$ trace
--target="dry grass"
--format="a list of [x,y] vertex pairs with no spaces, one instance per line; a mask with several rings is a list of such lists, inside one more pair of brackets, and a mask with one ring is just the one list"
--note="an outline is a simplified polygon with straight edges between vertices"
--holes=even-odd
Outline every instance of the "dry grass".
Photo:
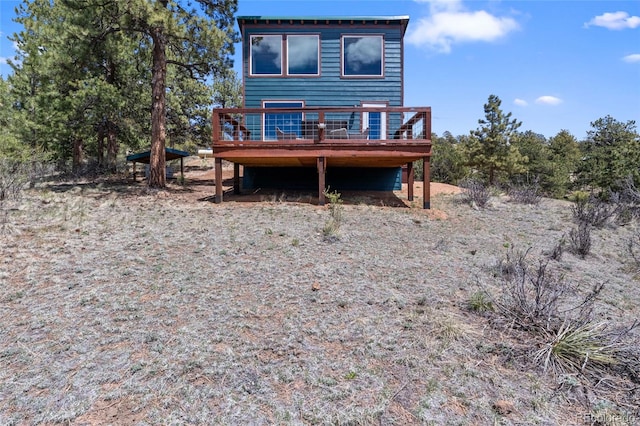
[[[493,266],[509,244],[541,253],[560,238],[572,220],[569,202],[544,200],[536,207],[493,201],[490,209],[475,210],[448,195],[432,198],[433,213],[416,208],[383,207],[376,201],[354,202],[344,195],[339,239],[329,243],[322,234],[329,208],[288,201],[210,204],[189,177],[187,185],[156,193],[135,185],[54,185],[27,192],[8,220],[17,232],[1,236],[0,258],[0,424],[452,424],[588,424],[588,417],[639,420],[637,392],[594,392],[576,398],[576,386],[561,384],[528,359],[537,349],[516,334],[503,332],[467,308],[478,278],[491,281]],[[640,315],[640,286],[625,266],[630,227],[592,231],[594,253],[583,260],[569,253],[558,264],[568,279],[591,284],[607,281],[604,304],[598,307],[598,318],[614,326],[627,324]],[[632,374],[619,378],[621,385],[633,380]]]

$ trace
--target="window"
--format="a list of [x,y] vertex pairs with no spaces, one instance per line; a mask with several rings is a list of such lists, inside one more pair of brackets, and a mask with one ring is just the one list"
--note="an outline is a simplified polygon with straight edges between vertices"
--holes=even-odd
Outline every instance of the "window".
[[382,36],[343,36],[342,41],[342,74],[349,77],[354,76],[379,77],[383,76],[383,59],[384,45]]
[[319,75],[319,37],[316,35],[289,35],[287,38],[287,62],[288,66],[287,75]]
[[250,57],[251,75],[282,75],[282,35],[262,35],[260,36],[251,36],[250,41],[251,47]]
[[[286,133],[294,133],[298,136],[301,136],[301,124],[303,117],[302,112],[292,112],[264,114],[264,121],[263,128],[265,140],[277,140],[276,128],[277,128]],[[305,105],[303,101],[263,101],[263,108],[289,108],[293,109],[297,108],[301,108]]]

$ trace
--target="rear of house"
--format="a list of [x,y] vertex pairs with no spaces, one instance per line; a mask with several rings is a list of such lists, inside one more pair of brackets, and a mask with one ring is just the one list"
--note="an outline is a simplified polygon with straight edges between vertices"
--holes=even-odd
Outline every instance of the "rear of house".
[[430,108],[403,108],[403,39],[409,20],[407,16],[328,17],[283,17],[239,16],[238,21],[242,38],[244,108],[214,111],[214,157],[237,161],[244,165],[243,188],[316,188],[321,178],[333,189],[393,190],[401,187],[401,166],[430,155]]

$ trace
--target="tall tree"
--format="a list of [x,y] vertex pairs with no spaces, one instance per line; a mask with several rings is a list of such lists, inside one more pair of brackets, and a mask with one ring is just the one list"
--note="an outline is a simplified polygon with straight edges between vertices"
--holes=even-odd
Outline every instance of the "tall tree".
[[522,123],[511,117],[511,112],[506,114],[500,109],[501,101],[497,95],[490,95],[484,107],[485,118],[478,120],[480,127],[471,132],[471,137],[464,145],[465,160],[467,164],[484,174],[489,184],[493,185],[496,181],[497,173],[503,172],[509,175],[522,172],[526,169],[522,166],[526,161],[526,157],[523,157],[516,147],[511,145],[511,140]]
[[580,159],[581,155],[579,145],[577,139],[568,130],[561,130],[558,134],[549,139],[549,160],[550,168],[549,175],[545,178],[543,187],[546,192],[555,197],[560,197],[565,195],[572,186]]
[[468,168],[464,166],[459,140],[454,137],[450,132],[445,131],[441,138],[434,134],[432,136],[433,146],[432,150],[431,171],[431,176],[432,180],[443,183],[456,184],[468,174]]
[[[165,165],[166,127],[166,107],[167,65],[175,65],[195,79],[204,79],[212,73],[217,74],[224,73],[231,65],[230,56],[234,50],[233,44],[237,39],[237,35],[233,29],[233,17],[237,7],[237,0],[197,0],[193,2],[185,2],[169,0],[133,0],[123,4],[114,0],[110,5],[116,9],[120,29],[134,35],[138,34],[146,41],[150,41],[152,53],[151,153],[149,186],[161,188],[166,185]],[[90,0],[104,4],[104,0]]]
[[242,84],[238,78],[236,73],[230,70],[228,73],[215,77],[213,87],[214,95],[213,102],[215,107],[224,108],[232,108],[241,107],[243,103]]
[[582,143],[583,157],[579,172],[579,177],[582,184],[593,186],[604,190],[615,189],[619,182],[630,176],[636,183],[640,183],[640,136],[637,131],[635,121],[621,122],[608,115],[591,123],[592,130],[588,131],[586,140]]
[[549,164],[548,160],[549,154],[547,141],[544,135],[538,134],[530,130],[523,132],[519,132],[514,135],[511,141],[512,146],[518,149],[519,153],[527,159],[522,172],[510,176],[510,180],[519,183],[529,183],[543,180],[549,171]]
[[[87,129],[97,132],[96,152],[100,163],[106,145],[108,166],[114,165],[118,149],[117,137],[128,136],[132,139],[147,126],[139,125],[141,104],[151,115],[151,121],[147,118],[151,132],[151,169],[149,185],[153,187],[165,187],[165,150],[167,133],[177,141],[188,132],[195,136],[202,127],[203,106],[211,101],[211,95],[204,82],[209,77],[226,73],[230,67],[233,44],[237,38],[232,22],[237,5],[237,0],[132,0],[125,2],[114,0],[63,0],[57,3],[46,0],[24,0],[19,19],[26,29],[16,37],[24,54],[23,62],[16,68],[25,106],[30,102],[39,102],[44,107],[30,109],[57,114],[54,121],[31,115],[35,125],[30,126],[31,139],[45,140],[50,144],[56,137],[62,139],[56,146],[64,147],[63,158],[87,141]],[[145,82],[151,86],[145,103],[140,90]],[[37,131],[45,123],[46,137]],[[34,95],[29,100],[29,88]],[[169,65],[173,66],[171,72],[166,71]],[[168,87],[173,91],[167,96]]]

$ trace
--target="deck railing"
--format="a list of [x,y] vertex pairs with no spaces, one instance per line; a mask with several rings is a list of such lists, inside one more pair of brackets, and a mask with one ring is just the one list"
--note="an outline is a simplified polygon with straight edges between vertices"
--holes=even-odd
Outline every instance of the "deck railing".
[[401,140],[405,141],[426,142],[431,139],[431,107],[359,107],[312,107],[290,108],[232,108],[214,109],[212,119],[213,145],[252,141],[286,141],[300,143],[314,143],[333,142],[340,140],[367,141],[385,143]]

